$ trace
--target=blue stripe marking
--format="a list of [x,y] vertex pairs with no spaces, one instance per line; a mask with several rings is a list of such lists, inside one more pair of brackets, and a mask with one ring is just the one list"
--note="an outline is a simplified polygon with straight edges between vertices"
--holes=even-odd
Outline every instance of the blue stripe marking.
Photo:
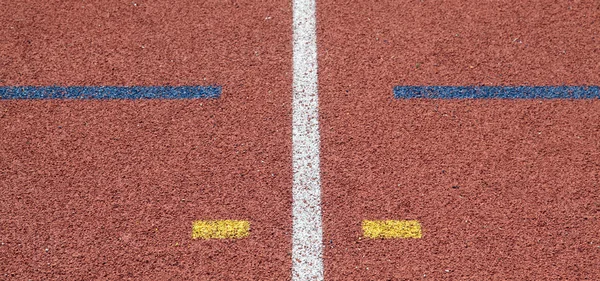
[[414,98],[429,99],[600,99],[600,86],[396,86],[393,90],[395,99],[410,99]]
[[0,99],[75,99],[79,100],[98,99],[196,99],[219,98],[222,90],[222,86],[133,86],[129,87],[123,86],[71,86],[67,87],[57,86],[5,86],[0,88]]

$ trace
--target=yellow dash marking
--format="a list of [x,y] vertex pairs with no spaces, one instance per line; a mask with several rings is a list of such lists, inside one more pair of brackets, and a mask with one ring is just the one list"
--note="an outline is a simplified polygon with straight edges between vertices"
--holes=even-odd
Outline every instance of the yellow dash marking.
[[364,237],[369,238],[375,239],[380,238],[386,239],[399,238],[421,238],[422,236],[421,226],[418,220],[380,220],[376,221],[368,220],[363,220],[362,225],[363,233]]
[[249,235],[250,224],[248,221],[238,220],[199,220],[193,222],[192,237],[194,239],[235,239],[244,238]]

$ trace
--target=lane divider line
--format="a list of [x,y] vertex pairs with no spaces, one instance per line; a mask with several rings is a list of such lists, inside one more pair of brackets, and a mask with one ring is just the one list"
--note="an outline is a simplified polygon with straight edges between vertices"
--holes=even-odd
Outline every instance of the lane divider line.
[[320,142],[318,104],[317,48],[316,19],[316,0],[293,0],[293,51],[292,146],[293,183],[292,190],[293,197],[292,212],[293,221],[292,232],[292,281],[319,281],[324,279],[322,235],[321,190],[320,167]]
[[377,239],[385,239],[408,238],[422,238],[422,233],[421,224],[416,220],[363,220],[362,223],[363,236],[366,238]]
[[250,233],[250,222],[243,220],[198,220],[193,222],[192,227],[192,239],[239,239],[248,237]]
[[600,86],[396,86],[393,90],[395,99],[498,99],[600,99]]
[[35,100],[46,99],[92,100],[105,100],[124,99],[128,100],[139,99],[198,99],[219,98],[222,91],[222,86],[0,86],[0,100],[7,99],[31,99]]

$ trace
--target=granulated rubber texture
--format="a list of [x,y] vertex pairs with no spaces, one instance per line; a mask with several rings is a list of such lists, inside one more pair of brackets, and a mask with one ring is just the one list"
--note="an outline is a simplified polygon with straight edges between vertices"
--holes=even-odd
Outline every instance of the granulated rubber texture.
[[[0,10],[0,86],[82,86],[222,85],[224,90],[219,100],[167,101],[0,101],[0,278],[11,280],[129,280],[288,280],[291,272],[291,117],[291,4],[284,1],[162,1],[73,1],[5,2]],[[495,100],[396,100],[392,88],[399,85],[530,85],[600,85],[599,6],[593,1],[330,1],[318,1],[319,70],[321,115],[325,274],[328,280],[600,280],[600,234],[598,216],[600,209],[600,103],[596,100],[581,101]],[[421,239],[371,240],[361,238],[361,220],[416,219],[422,224]],[[251,221],[250,237],[238,240],[191,240],[193,220],[231,219]]]
[[[224,88],[220,99],[124,101],[0,100],[0,280],[287,280],[291,271],[291,4],[284,1],[216,1],[129,1],[5,1],[0,10],[0,86],[113,86],[218,85]],[[215,219],[248,220],[251,224],[249,237],[237,240],[192,240],[192,221]]]
[[[318,9],[324,235],[326,280],[600,280],[600,247],[600,104],[598,100],[480,100],[394,99],[394,86],[493,86],[600,85],[599,5],[594,1],[346,1],[319,1]],[[362,238],[361,221],[366,220],[418,220],[422,227],[422,239],[373,240]]]

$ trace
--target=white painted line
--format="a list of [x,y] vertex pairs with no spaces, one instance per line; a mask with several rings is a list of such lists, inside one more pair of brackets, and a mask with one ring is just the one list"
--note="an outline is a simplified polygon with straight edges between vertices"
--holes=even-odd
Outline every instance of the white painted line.
[[320,161],[320,142],[318,108],[317,51],[316,40],[316,0],[293,0],[293,112],[292,121],[293,185],[292,189],[293,195],[292,281],[324,280],[322,253],[323,253],[322,238]]

